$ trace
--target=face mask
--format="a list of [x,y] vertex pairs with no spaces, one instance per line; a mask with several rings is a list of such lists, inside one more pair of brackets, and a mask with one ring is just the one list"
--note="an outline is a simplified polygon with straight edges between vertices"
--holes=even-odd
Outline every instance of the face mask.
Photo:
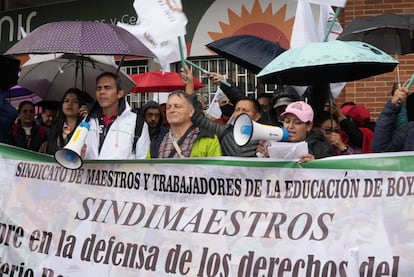
[[220,109],[223,115],[226,116],[231,116],[233,114],[234,110],[234,106],[230,104],[226,104],[222,106],[220,106]]

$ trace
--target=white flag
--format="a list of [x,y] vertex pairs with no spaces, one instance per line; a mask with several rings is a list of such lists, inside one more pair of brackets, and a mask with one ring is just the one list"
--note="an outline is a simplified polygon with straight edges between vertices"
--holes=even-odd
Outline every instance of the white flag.
[[181,37],[182,45],[182,51],[185,59],[187,53],[184,36],[186,33],[187,18],[183,11],[181,0],[162,1],[156,0],[135,0],[133,5],[138,17],[138,21],[136,25],[131,25],[120,23],[116,25],[123,27],[134,35],[150,49],[155,54],[157,62],[161,65],[163,71],[169,71],[169,64],[181,60],[180,48],[178,38]]
[[333,10],[331,6],[324,5],[320,5],[320,14],[319,18],[318,27],[317,26],[319,37],[322,39],[319,41],[323,41],[329,28],[332,23],[333,20],[335,19],[333,26],[329,33],[327,41],[337,40],[335,39],[342,33],[343,29],[341,25],[335,18],[335,12]]
[[314,42],[321,42],[323,38],[320,39],[318,29],[316,23],[315,16],[312,10],[310,3],[306,0],[298,0],[296,13],[290,43],[291,48],[299,48],[304,46],[307,44]]
[[332,6],[341,7],[345,7],[347,1],[345,0],[308,0],[312,3],[321,5]]
[[226,96],[219,86],[218,87],[213,99],[210,104],[209,107],[206,112],[207,116],[208,116],[211,118],[220,118],[222,113],[221,112],[219,101],[220,98],[224,96]]
[[[310,3],[315,0],[298,0],[297,8],[293,28],[290,44],[292,48],[296,48],[303,47],[308,44],[314,42],[323,42],[326,33],[333,19],[335,14],[331,6],[324,4],[318,5],[317,7],[319,11],[319,17],[316,17],[314,12]],[[328,37],[328,41],[335,40],[342,31],[340,23],[336,21]],[[332,94],[336,99],[344,87],[346,83],[334,83],[330,85]],[[301,95],[305,91],[307,87],[301,87],[295,86],[295,88]]]

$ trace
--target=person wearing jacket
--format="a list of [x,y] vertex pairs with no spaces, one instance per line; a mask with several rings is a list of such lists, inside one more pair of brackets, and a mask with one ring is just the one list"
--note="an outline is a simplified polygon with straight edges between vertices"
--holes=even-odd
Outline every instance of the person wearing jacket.
[[40,147],[47,139],[47,135],[44,126],[38,126],[35,121],[35,105],[30,101],[23,101],[19,104],[18,111],[18,120],[14,124],[11,129],[9,133],[9,144],[19,147],[34,151],[39,151]]
[[193,104],[193,97],[182,91],[176,91],[169,94],[166,107],[166,118],[170,126],[169,131],[151,142],[151,146],[146,158],[175,158],[198,157],[204,157],[221,156],[221,149],[219,140],[214,134],[192,124],[191,119],[195,111]]
[[144,121],[141,134],[137,142],[135,150],[133,148],[137,114],[132,111],[125,99],[120,77],[114,73],[108,72],[104,72],[96,78],[96,101],[90,110],[89,117],[90,129],[85,141],[85,146],[83,150],[85,159],[109,159],[113,160],[124,159],[141,159],[145,158],[149,148],[150,142],[150,138],[148,130],[148,126]]
[[49,136],[47,142],[43,144],[39,152],[46,153],[52,155],[56,154],[56,151],[64,147],[70,140],[74,132],[79,124],[82,120],[84,116],[89,112],[85,103],[82,91],[76,88],[70,88],[66,90],[62,98],[61,105],[57,113],[56,122],[53,126]]
[[149,134],[150,136],[150,140],[152,141],[160,136],[163,136],[168,130],[162,127],[162,124],[163,120],[161,108],[159,104],[157,102],[150,100],[143,106],[141,110],[141,114],[148,125]]
[[6,100],[5,95],[4,93],[0,91],[0,143],[8,143],[9,141],[9,132],[18,116],[18,113],[16,109]]
[[[281,115],[283,119],[283,126],[289,133],[288,142],[297,142],[306,141],[308,145],[308,149],[309,153],[303,154],[298,162],[299,164],[316,159],[332,156],[335,156],[335,151],[333,147],[324,141],[324,134],[319,130],[313,128],[314,113],[311,106],[303,101],[297,101],[289,104]],[[260,141],[257,151],[266,157],[270,157],[267,150],[268,145],[265,141]]]
[[[195,112],[192,118],[192,121],[195,125],[205,129],[217,135],[220,141],[221,146],[223,153],[223,155],[227,156],[248,157],[256,157],[256,149],[258,145],[258,141],[254,140],[249,142],[244,146],[240,146],[236,143],[233,132],[234,126],[231,124],[220,124],[211,120],[205,116],[198,112]],[[232,117],[236,118],[243,113],[247,113],[252,119],[252,120],[257,122],[260,118],[260,108],[259,104],[256,100],[246,97],[241,99],[236,103],[235,110]]]
[[408,151],[414,151],[414,122],[410,121],[402,127],[398,128],[397,127],[398,116],[402,106],[407,100],[407,98],[410,94],[406,87],[407,83],[405,83],[403,87],[396,89],[391,99],[387,101],[382,112],[381,113],[378,118],[375,126],[374,135],[371,144],[372,150],[375,152],[385,152]]
[[[248,142],[245,146],[240,146],[236,143],[233,132],[233,125],[228,123],[226,124],[220,124],[211,120],[199,112],[195,112],[192,118],[192,121],[195,125],[205,129],[217,135],[219,139],[222,151],[224,156],[251,157],[256,157],[256,149],[259,142],[256,140]],[[244,96],[242,92],[235,86],[229,86],[222,84],[220,80],[224,80],[224,76],[214,72],[213,72],[208,76],[216,85],[220,85],[220,87],[225,94],[234,105],[235,106],[232,118],[234,119],[243,113],[247,113],[253,121],[257,122],[261,117],[259,102],[257,100]],[[189,85],[186,90],[190,95],[194,92]],[[192,78],[190,75],[188,79]]]

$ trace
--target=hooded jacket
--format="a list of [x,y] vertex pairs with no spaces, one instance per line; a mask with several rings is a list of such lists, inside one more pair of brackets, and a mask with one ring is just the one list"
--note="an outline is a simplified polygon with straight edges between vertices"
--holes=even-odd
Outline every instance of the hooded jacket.
[[145,119],[145,114],[148,109],[151,108],[155,108],[159,110],[160,114],[160,119],[158,124],[155,130],[151,130],[149,126],[148,127],[150,138],[151,142],[152,141],[160,136],[163,136],[168,130],[162,127],[163,117],[162,119],[162,114],[160,106],[157,102],[150,100],[152,101],[148,101],[142,108],[141,110],[141,114]]
[[132,148],[135,132],[136,119],[137,114],[131,111],[131,109],[125,99],[121,99],[119,105],[119,111],[117,116],[108,129],[100,150],[99,152],[100,140],[100,119],[102,116],[102,109],[96,102],[90,112],[90,129],[86,138],[85,143],[87,146],[85,155],[85,159],[96,159],[100,160],[105,159],[117,160],[126,159],[144,159],[149,149],[150,143],[150,139],[148,131],[148,125],[144,122],[142,133],[137,142],[135,155],[133,152]]

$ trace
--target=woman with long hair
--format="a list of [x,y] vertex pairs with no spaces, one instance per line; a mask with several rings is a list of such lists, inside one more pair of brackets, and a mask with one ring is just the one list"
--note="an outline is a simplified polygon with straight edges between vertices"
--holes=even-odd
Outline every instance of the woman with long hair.
[[65,93],[62,98],[61,105],[58,111],[55,125],[52,130],[50,137],[46,145],[42,146],[43,152],[49,154],[54,155],[57,150],[63,148],[69,141],[74,131],[88,111],[83,95],[82,91],[76,88],[69,88]]

